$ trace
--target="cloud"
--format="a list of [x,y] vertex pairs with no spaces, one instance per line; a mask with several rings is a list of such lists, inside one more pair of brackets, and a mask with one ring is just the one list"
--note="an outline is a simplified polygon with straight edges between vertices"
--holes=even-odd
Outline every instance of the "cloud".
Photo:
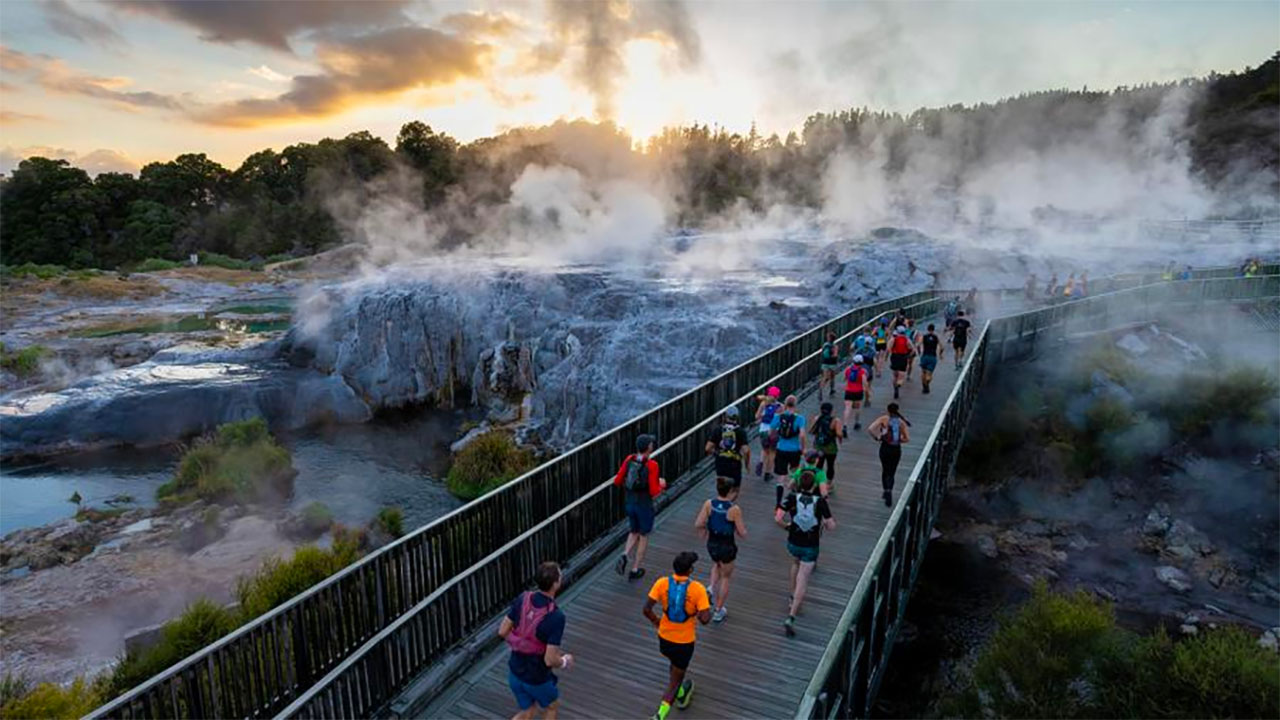
[[181,110],[185,106],[179,100],[171,96],[153,92],[124,90],[131,82],[128,78],[92,76],[75,70],[59,59],[43,54],[27,54],[0,45],[0,70],[18,75],[49,91],[86,96],[108,101],[126,108],[156,108],[174,110]]
[[54,32],[82,42],[93,43],[111,49],[119,49],[128,44],[116,30],[106,23],[92,16],[80,13],[65,0],[48,0],[41,4],[45,11],[47,24]]
[[518,31],[521,27],[521,23],[514,18],[504,13],[496,14],[481,12],[463,12],[449,15],[440,20],[440,25],[460,35],[473,36],[504,37]]
[[257,67],[249,68],[248,72],[258,77],[273,83],[286,83],[290,80],[289,76],[282,74],[264,64]]
[[47,121],[49,118],[43,115],[3,110],[0,110],[0,125],[4,125],[30,121]]
[[613,119],[615,112],[613,100],[619,83],[627,71],[623,50],[628,42],[639,39],[657,39],[675,49],[682,65],[687,69],[695,66],[701,61],[701,43],[684,4],[678,0],[634,3],[617,0],[579,2],[574,0],[550,0],[548,7],[549,20],[555,39],[534,47],[529,61],[537,69],[548,69],[561,63],[570,53],[574,53],[573,76],[593,95],[597,120]]
[[349,30],[398,24],[406,20],[402,11],[408,0],[331,0],[308,2],[298,2],[291,0],[255,0],[251,2],[236,0],[121,0],[117,5],[133,11],[172,21],[195,28],[204,40],[217,43],[247,42],[278,50],[291,51],[290,38],[302,32],[341,29]]
[[4,147],[0,149],[0,173],[10,173],[23,159],[31,157],[44,157],[52,159],[63,159],[93,176],[106,172],[121,172],[137,174],[141,165],[123,153],[109,149],[99,149],[83,154],[69,149],[46,146],[28,146],[22,148]]
[[274,98],[251,98],[205,107],[193,113],[195,121],[213,125],[243,127],[301,118],[326,116],[340,112],[360,99],[399,93],[410,89],[446,86],[462,80],[483,77],[489,46],[428,28],[401,27],[352,38],[324,40],[317,47],[317,56],[323,69],[321,74],[295,76],[288,91]]

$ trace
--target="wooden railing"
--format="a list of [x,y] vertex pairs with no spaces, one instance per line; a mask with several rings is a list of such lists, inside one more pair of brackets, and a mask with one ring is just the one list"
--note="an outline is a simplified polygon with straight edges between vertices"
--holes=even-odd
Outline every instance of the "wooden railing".
[[1088,327],[1151,317],[1168,305],[1219,300],[1249,300],[1280,296],[1280,274],[1253,278],[1209,278],[1134,287],[985,322],[955,386],[869,559],[797,711],[797,719],[868,717],[882,678],[944,494],[963,443],[964,434],[987,363],[1033,349],[1049,332],[1056,336],[1070,331],[1073,325]]

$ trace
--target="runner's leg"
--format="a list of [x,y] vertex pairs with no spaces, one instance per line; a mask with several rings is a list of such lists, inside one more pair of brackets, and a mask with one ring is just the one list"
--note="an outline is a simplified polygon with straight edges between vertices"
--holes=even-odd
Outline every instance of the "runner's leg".
[[796,573],[795,571],[796,578],[794,584],[793,597],[789,612],[792,617],[797,614],[805,595],[809,578],[814,568],[815,563],[809,562],[800,562],[797,560],[795,564]]

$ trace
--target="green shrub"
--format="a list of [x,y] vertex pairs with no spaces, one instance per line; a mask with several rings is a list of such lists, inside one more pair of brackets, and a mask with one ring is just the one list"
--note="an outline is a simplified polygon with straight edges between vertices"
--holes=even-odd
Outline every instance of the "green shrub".
[[275,442],[261,417],[250,420],[228,423],[219,427],[214,437],[199,440],[183,455],[174,478],[157,489],[157,498],[181,502],[196,498],[218,502],[254,502],[284,498],[289,494],[294,473],[289,452]]
[[193,603],[178,617],[165,624],[161,630],[160,638],[153,646],[134,652],[127,653],[110,676],[112,695],[117,695],[145,681],[154,675],[234,630],[240,623],[235,613],[206,599],[200,599]]
[[54,354],[49,348],[37,344],[28,346],[17,351],[9,351],[0,345],[0,366],[20,377],[26,378],[36,374],[39,369],[40,361]]
[[1256,640],[1239,628],[1228,627],[1194,636],[1175,645],[1167,675],[1151,688],[1153,693],[1159,692],[1161,684],[1169,688],[1179,714],[1194,717],[1280,717],[1280,656],[1259,646]]
[[313,502],[304,507],[301,513],[301,518],[303,526],[309,533],[318,534],[328,531],[333,523],[334,519],[333,512],[322,502]]
[[70,686],[63,687],[53,683],[42,683],[20,697],[12,699],[0,707],[0,718],[50,720],[72,719],[82,717],[100,705],[103,699],[97,688],[89,683],[83,678],[77,678]]
[[275,558],[267,559],[257,572],[238,581],[236,592],[244,622],[254,618],[285,602],[354,561],[358,556],[353,547],[338,544],[335,540],[335,547],[330,550],[309,546],[300,547],[288,561]]
[[378,527],[384,532],[392,537],[397,538],[403,536],[403,513],[401,509],[397,507],[384,507],[377,514],[375,520]]
[[6,267],[5,272],[8,276],[18,278],[34,277],[43,280],[47,280],[61,275],[66,272],[66,268],[60,265],[46,264],[37,264],[28,262],[21,265]]
[[1167,414],[1174,429],[1182,434],[1197,436],[1208,433],[1214,424],[1219,422],[1242,423],[1262,423],[1266,421],[1266,405],[1273,401],[1280,389],[1274,377],[1257,368],[1235,368],[1222,373],[1186,373],[1174,385],[1177,389],[1176,394],[1170,394],[1162,404],[1162,412]]
[[234,270],[260,270],[262,266],[262,262],[253,262],[239,259],[213,252],[203,252],[199,254],[199,265],[217,267]]
[[137,265],[132,272],[145,273],[170,270],[182,267],[182,263],[160,258],[148,258]]
[[27,695],[31,689],[31,684],[25,675],[6,672],[0,679],[0,717],[7,717],[1,710],[12,701]]
[[447,475],[447,487],[454,495],[465,500],[473,499],[531,469],[535,463],[534,453],[518,448],[510,434],[499,431],[490,431],[478,437],[456,455]]

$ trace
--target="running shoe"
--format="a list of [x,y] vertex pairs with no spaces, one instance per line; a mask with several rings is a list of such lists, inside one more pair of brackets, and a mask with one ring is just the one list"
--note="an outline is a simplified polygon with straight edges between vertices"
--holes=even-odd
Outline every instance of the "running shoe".
[[721,607],[714,612],[712,618],[713,622],[720,623],[724,621],[728,614],[727,607]]
[[763,475],[763,461],[758,461],[755,467],[755,473],[758,477]]
[[708,602],[710,606],[715,607],[715,592],[712,590],[708,590]]
[[645,575],[645,568],[639,568],[631,571],[627,576],[628,580],[637,580]]
[[615,572],[620,576],[626,574],[626,566],[628,558],[624,552],[619,557],[615,563],[614,568]]
[[892,495],[891,491],[885,491],[883,494],[883,499],[884,503],[887,507],[891,507],[893,503],[892,500]]
[[848,428],[846,427],[842,427],[842,434],[844,439],[848,439]]
[[677,690],[674,703],[677,708],[682,709],[687,708],[691,700],[694,689],[694,683],[692,679],[686,677]]
[[665,701],[663,701],[656,712],[651,716],[651,720],[666,720],[668,714],[671,706]]
[[861,426],[860,422],[855,422],[854,429],[856,431],[860,430]]
[[783,623],[785,634],[789,637],[795,637],[795,627],[794,629],[795,620],[794,616],[789,616]]

